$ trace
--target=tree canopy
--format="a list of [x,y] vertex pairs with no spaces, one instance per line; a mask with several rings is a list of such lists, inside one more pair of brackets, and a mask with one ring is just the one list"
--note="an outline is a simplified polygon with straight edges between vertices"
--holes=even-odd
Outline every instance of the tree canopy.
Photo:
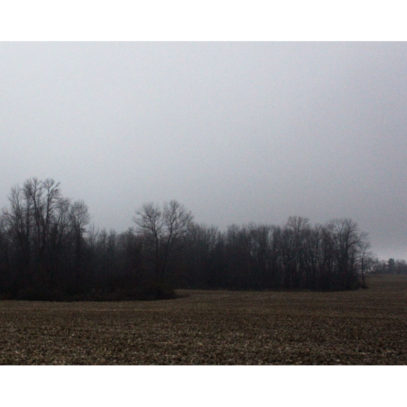
[[[138,299],[171,298],[176,287],[239,289],[291,289],[344,290],[364,286],[364,276],[373,263],[368,251],[369,243],[366,236],[351,219],[336,219],[324,225],[312,225],[308,219],[296,216],[290,217],[285,225],[232,225],[224,231],[195,223],[191,212],[178,202],[173,200],[160,206],[149,202],[136,211],[132,226],[124,233],[108,232],[89,226],[90,214],[84,201],[74,201],[63,196],[59,184],[51,179],[42,180],[32,178],[12,189],[9,198],[10,204],[0,215],[0,297],[8,298],[62,300],[89,299]],[[395,266],[389,263],[388,269]]]

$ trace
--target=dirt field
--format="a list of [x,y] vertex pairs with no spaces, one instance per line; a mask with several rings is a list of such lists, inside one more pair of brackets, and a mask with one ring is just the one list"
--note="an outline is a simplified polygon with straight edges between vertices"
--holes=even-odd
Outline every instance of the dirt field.
[[66,303],[11,301],[0,301],[0,364],[407,364],[407,277],[387,276],[369,280],[370,289],[348,292],[321,293],[305,292],[238,292],[216,291],[179,291],[183,298],[152,302],[90,302]]

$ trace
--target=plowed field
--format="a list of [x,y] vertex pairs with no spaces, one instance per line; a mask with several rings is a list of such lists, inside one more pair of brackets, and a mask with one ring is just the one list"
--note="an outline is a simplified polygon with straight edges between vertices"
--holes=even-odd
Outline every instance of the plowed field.
[[180,290],[180,297],[174,300],[126,302],[50,302],[0,301],[0,364],[214,364],[407,364],[407,276],[378,276],[368,280],[369,289],[355,291],[322,293],[310,292],[248,292]]

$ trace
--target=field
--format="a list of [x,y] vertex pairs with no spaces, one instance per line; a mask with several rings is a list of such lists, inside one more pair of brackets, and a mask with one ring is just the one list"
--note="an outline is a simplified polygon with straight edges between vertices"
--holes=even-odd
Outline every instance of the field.
[[0,301],[0,364],[225,364],[407,364],[407,276],[377,276],[368,281],[369,289],[347,292],[316,293],[312,292],[248,292],[179,290],[180,297],[174,300],[129,302],[77,302],[69,303],[14,301]]

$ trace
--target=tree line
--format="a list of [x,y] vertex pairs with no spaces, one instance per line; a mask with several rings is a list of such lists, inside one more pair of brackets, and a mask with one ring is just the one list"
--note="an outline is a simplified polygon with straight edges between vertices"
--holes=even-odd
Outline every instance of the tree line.
[[172,298],[176,288],[229,289],[289,289],[344,290],[365,286],[365,273],[371,269],[372,261],[368,251],[369,244],[365,234],[360,231],[356,223],[349,219],[335,220],[324,225],[312,225],[307,218],[290,217],[284,226],[250,224],[243,226],[233,225],[224,230],[195,223],[190,211],[175,200],[160,206],[150,203],[145,205],[136,212],[132,227],[122,233],[99,231],[89,225],[89,211],[84,201],[73,201],[63,196],[58,183],[51,179],[41,180],[33,178],[11,190],[9,207],[3,210],[0,219],[0,298],[59,300],[104,300]]
[[388,260],[373,260],[371,270],[372,274],[396,274],[407,275],[407,261],[400,259],[389,258]]

